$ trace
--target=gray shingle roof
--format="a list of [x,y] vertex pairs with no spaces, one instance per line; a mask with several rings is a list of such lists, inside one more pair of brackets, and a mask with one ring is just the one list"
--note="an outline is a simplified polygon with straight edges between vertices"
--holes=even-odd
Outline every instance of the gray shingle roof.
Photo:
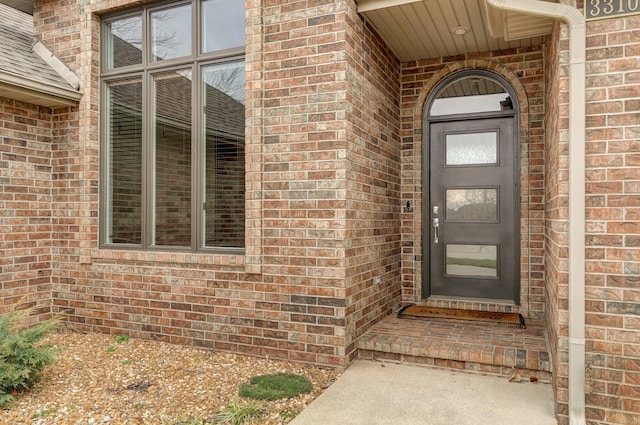
[[0,72],[11,74],[26,79],[67,89],[73,89],[68,82],[31,49],[35,41],[33,33],[33,16],[12,8],[0,2]]

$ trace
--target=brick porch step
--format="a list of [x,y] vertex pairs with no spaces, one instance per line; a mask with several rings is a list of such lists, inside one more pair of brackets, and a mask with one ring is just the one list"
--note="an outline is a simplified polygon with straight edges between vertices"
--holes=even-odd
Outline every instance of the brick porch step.
[[551,382],[551,366],[543,324],[532,320],[528,320],[526,329],[513,325],[459,320],[419,319],[399,318],[394,315],[386,318],[360,337],[357,342],[358,354],[360,358],[405,362],[490,375],[511,376],[516,370],[523,380],[536,379],[542,382]]

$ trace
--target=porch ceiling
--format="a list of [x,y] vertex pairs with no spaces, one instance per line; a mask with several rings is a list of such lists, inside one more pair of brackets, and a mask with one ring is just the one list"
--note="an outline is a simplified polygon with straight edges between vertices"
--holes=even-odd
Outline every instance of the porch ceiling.
[[523,47],[542,43],[544,35],[551,32],[553,21],[550,19],[510,12],[499,11],[486,4],[485,0],[358,0],[358,10],[386,42],[402,62],[505,49]]
[[31,14],[33,13],[33,0],[0,0],[0,2],[15,9]]

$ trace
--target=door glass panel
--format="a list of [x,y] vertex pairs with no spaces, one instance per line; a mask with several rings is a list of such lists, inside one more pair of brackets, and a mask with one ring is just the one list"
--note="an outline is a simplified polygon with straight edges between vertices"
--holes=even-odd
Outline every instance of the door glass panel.
[[446,189],[446,219],[454,221],[490,221],[494,222],[498,220],[497,208],[498,188],[466,188],[464,189]]
[[151,13],[151,43],[153,58],[154,61],[189,56],[192,54],[191,25],[191,4],[161,10]]
[[438,116],[456,114],[462,114],[486,112],[494,112],[512,110],[513,106],[510,98],[506,90],[496,81],[492,79],[477,75],[470,76],[458,79],[441,89],[433,103],[430,112],[430,116]]
[[498,137],[497,132],[481,132],[479,133],[447,134],[445,137],[445,161],[446,165],[473,165],[498,164]]
[[478,245],[446,244],[446,274],[451,275],[469,277],[498,277],[498,250],[496,245]]

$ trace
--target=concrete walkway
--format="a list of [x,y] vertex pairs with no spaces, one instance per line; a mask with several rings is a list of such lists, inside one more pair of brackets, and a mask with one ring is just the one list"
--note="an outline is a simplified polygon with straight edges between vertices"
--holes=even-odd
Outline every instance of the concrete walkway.
[[358,360],[328,389],[292,421],[291,425],[476,425],[557,425],[554,415],[554,405],[551,385],[538,383],[510,383],[507,378],[490,377],[431,369],[419,366]]

